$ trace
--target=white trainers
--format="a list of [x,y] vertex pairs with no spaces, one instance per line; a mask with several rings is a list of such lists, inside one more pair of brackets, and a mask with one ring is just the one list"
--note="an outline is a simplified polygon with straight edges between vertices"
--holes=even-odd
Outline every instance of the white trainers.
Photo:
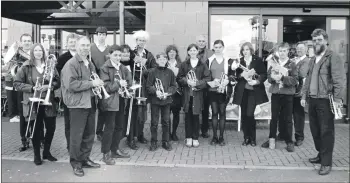
[[18,116],[16,116],[12,118],[11,117],[10,122],[20,122],[20,120]]
[[269,148],[271,149],[275,149],[275,139],[274,138],[270,138],[269,141]]
[[188,147],[192,147],[192,138],[188,138],[184,141],[186,141],[186,146]]
[[197,140],[193,140],[193,147],[198,147],[199,145],[199,141]]

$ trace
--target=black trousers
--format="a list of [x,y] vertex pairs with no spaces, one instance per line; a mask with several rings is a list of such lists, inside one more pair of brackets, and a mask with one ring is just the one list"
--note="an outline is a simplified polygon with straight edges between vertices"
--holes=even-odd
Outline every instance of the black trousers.
[[305,107],[301,106],[301,97],[294,97],[293,102],[293,116],[295,135],[295,140],[304,140],[304,135],[305,117],[305,113],[304,108]]
[[14,90],[6,90],[8,105],[8,112],[9,118],[12,118],[20,114],[19,112],[19,108],[20,108],[22,104],[21,103],[22,99],[21,101],[18,97],[23,94],[21,93],[23,92],[18,92]]
[[[136,137],[140,137],[144,135],[144,133],[143,133],[145,121],[147,120],[147,105],[138,105],[134,104],[132,109],[132,113],[130,125],[130,129],[129,134],[127,139],[129,142],[133,140],[135,136]],[[135,98],[134,101],[136,100]],[[130,105],[130,102],[129,103]]]
[[159,119],[159,111],[161,114],[162,134],[162,141],[164,142],[168,142],[169,140],[169,136],[170,110],[170,104],[166,105],[161,105],[151,104],[151,128],[150,126],[151,132],[151,141],[156,142],[157,142],[157,135]]
[[69,151],[70,137],[70,123],[69,110],[65,104],[64,104],[62,100],[62,104],[64,109],[64,119],[65,131],[65,135],[67,144],[67,148]]
[[221,137],[223,137],[225,127],[226,117],[226,93],[223,94],[211,91],[209,93],[209,100],[211,101],[212,117],[212,123],[213,133],[213,137],[217,137],[217,130],[218,124],[219,122],[220,136]]
[[119,97],[119,111],[106,111],[102,112],[105,117],[106,121],[105,122],[105,127],[103,133],[102,139],[101,152],[105,154],[111,151],[116,152],[119,148],[119,144],[122,138],[123,138],[124,124],[125,120],[124,109],[125,106],[124,99],[125,98]]
[[334,147],[335,136],[334,131],[334,115],[331,111],[329,99],[322,99],[310,98],[309,103],[309,112],[310,128],[313,138],[316,150],[320,153],[318,155],[321,159],[321,165],[328,166],[332,166],[332,155]]
[[254,113],[256,106],[256,102],[254,92],[253,90],[249,90],[245,89],[244,91],[242,100],[241,105],[241,116],[244,139],[249,139],[255,141],[256,139],[256,121],[254,117]]
[[192,108],[193,102],[193,97],[191,97],[189,103],[189,107],[188,112],[185,113],[185,134],[186,138],[191,138],[195,140],[198,140],[199,134],[199,115],[194,115],[193,112]]
[[[276,138],[277,128],[277,123],[282,124],[281,127],[283,127],[282,132],[285,133],[284,135],[286,143],[292,143],[293,121],[292,123],[293,102],[293,95],[276,94],[272,94],[271,99],[271,104],[272,118],[270,122],[270,131],[269,138]],[[282,114],[284,120],[283,121],[279,121],[280,118],[281,120],[281,116]]]
[[[205,133],[207,133],[209,129],[209,109],[211,102],[208,100],[204,100],[203,102],[204,104],[202,112],[202,121],[201,130],[202,134]],[[209,94],[209,91],[208,90],[204,90],[203,93],[203,97],[204,99],[208,98]]]
[[[173,102],[170,106],[170,111],[173,115],[172,123],[170,120],[169,127],[169,133],[176,134],[177,129],[179,124],[179,119],[182,103],[181,104],[182,98],[182,96],[177,92],[172,96]],[[172,126],[172,130],[171,128]]]
[[70,156],[70,162],[73,167],[77,166],[81,166],[83,161],[84,161],[90,156],[92,148],[94,142],[95,132],[95,119],[96,109],[95,100],[92,96],[91,100],[92,106],[91,108],[69,108],[70,116],[70,121],[73,123],[70,123],[70,146],[69,150]]
[[96,135],[101,135],[101,136],[103,135],[103,131],[105,123],[106,120],[104,115],[103,114],[103,110],[102,112],[99,108],[98,110],[98,115],[97,124],[96,131]]
[[44,123],[45,123],[46,132],[44,136],[44,149],[43,153],[44,155],[50,153],[50,149],[53,137],[55,132],[56,126],[56,117],[47,117],[45,114],[45,106],[40,106],[39,109],[36,120],[35,128],[34,125],[34,120],[30,121],[31,124],[34,128],[34,134],[32,140],[34,152],[35,157],[36,156],[40,156],[40,144],[42,139],[43,139],[42,135]]

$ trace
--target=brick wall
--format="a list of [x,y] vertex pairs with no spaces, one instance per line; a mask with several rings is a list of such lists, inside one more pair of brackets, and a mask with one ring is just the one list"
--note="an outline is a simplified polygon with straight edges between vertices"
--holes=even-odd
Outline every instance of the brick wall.
[[171,44],[175,44],[179,49],[181,59],[185,58],[187,46],[192,43],[195,43],[197,35],[202,34],[208,35],[208,2],[200,2],[202,1],[194,2],[146,2],[146,29],[150,34],[150,39],[147,45],[147,49],[149,49],[152,53],[156,54],[160,52],[165,51],[166,46]]

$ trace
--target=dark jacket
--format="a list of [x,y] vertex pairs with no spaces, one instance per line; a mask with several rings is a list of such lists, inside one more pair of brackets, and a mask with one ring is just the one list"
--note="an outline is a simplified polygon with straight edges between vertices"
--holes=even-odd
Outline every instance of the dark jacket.
[[[116,77],[117,70],[112,64],[110,60],[108,60],[100,69],[100,79],[104,82],[104,86],[107,92],[110,96],[109,98],[105,99],[100,99],[99,106],[99,108],[103,111],[119,111],[119,92],[120,85],[118,81],[115,81],[115,78],[119,79],[121,79]],[[119,69],[119,73],[122,78],[127,81],[129,87],[132,83],[132,79],[130,71],[124,66],[125,65],[120,64]]]
[[164,100],[160,100],[156,95],[156,90],[157,92],[155,85],[156,78],[160,79],[165,93],[168,93],[172,95],[176,92],[176,87],[177,87],[176,83],[176,79],[174,74],[173,71],[165,67],[159,67],[151,69],[148,75],[146,87],[150,101],[151,104],[160,105],[164,105],[171,104],[172,100],[171,96],[168,97]]
[[[33,74],[33,69],[35,69],[34,65],[29,63],[29,61],[27,61],[23,63],[23,65],[18,71],[14,82],[14,86],[17,91],[19,91],[23,92],[23,115],[26,119],[27,122],[29,115],[31,103],[29,99],[29,98],[33,97],[34,92],[33,88],[35,85],[37,79]],[[45,105],[45,113],[47,117],[53,117],[57,116],[57,111],[58,105],[56,101],[55,99],[54,101],[55,96],[53,91],[51,91],[50,94],[50,99],[49,101],[53,104],[51,105]],[[57,70],[55,70],[54,75],[52,82],[52,88],[53,90],[57,90],[60,86],[60,79]],[[31,121],[35,119],[37,115],[35,110],[33,110],[31,118]],[[41,98],[44,99],[47,94],[47,91],[41,94]],[[43,85],[48,85],[49,81],[45,80]],[[42,79],[39,80],[40,84],[42,84]]]
[[285,65],[283,66],[288,69],[288,76],[282,76],[281,80],[283,84],[283,88],[279,88],[280,84],[275,81],[275,80],[271,78],[271,72],[272,68],[271,66],[268,70],[268,82],[272,84],[271,85],[269,89],[269,92],[273,94],[277,94],[294,95],[296,90],[297,82],[298,75],[296,67],[296,64],[289,59]]
[[92,82],[90,79],[92,72],[96,73],[95,67],[92,62],[89,61],[89,68],[86,67],[81,57],[77,54],[66,63],[61,72],[63,73],[61,79],[61,83],[62,97],[64,102],[68,108],[91,108],[92,88],[93,87]]
[[[234,60],[226,58],[224,58],[224,66],[225,74],[227,75],[230,82],[229,83],[226,87],[225,94],[226,92],[226,103],[228,103],[232,95],[233,91],[233,84],[235,76],[235,70],[232,69],[232,64]],[[212,64],[212,62],[215,58],[216,60],[215,55],[213,55],[206,60],[206,65],[208,66],[209,72]],[[211,74],[210,81],[213,81],[214,79]],[[208,89],[211,86],[207,86]]]
[[201,62],[205,63],[209,57],[211,57],[214,53],[212,50],[208,49],[205,47],[205,48],[199,51],[198,56],[198,57]]
[[[176,108],[180,110],[182,106],[182,104],[181,100],[183,92],[183,88],[176,82],[177,88],[176,92],[172,95],[172,101],[171,106],[173,109]],[[177,60],[176,63],[175,67],[178,68],[179,68],[182,62],[179,60]],[[178,76],[175,76],[175,80],[176,78]]]
[[[250,65],[250,67],[247,67],[247,65],[244,59],[244,57],[240,58],[240,64],[248,68],[249,69],[254,69],[259,76],[257,79],[259,81],[259,85],[254,85],[253,88],[255,100],[257,105],[268,102],[268,99],[264,83],[266,81],[267,77],[267,70],[265,65],[262,59],[256,56],[253,56]],[[236,76],[238,83],[237,83],[234,91],[233,104],[241,105],[242,100],[244,91],[245,90],[245,86],[247,82],[241,75],[244,71],[240,68],[239,67],[236,71]]]
[[64,66],[68,61],[69,60],[73,57],[70,52],[71,51],[68,51],[66,52],[60,56],[58,57],[57,62],[56,68],[59,73],[61,74],[61,70],[62,70]]
[[14,56],[5,66],[4,70],[7,70],[7,75],[6,73],[5,79],[6,89],[13,89],[13,82],[15,78],[11,75],[11,68],[16,65],[18,65],[17,72],[19,69],[19,67],[21,67],[25,61],[29,60],[30,59],[30,55],[29,55],[20,48],[19,48],[17,52]]
[[[345,87],[346,83],[346,79],[344,67],[344,63],[337,54],[332,51],[327,49],[325,53],[319,62],[320,62],[320,68],[318,71],[318,91],[317,98],[329,98],[328,94],[333,94],[334,100],[337,102],[341,102],[343,99],[343,94]],[[309,97],[310,85],[312,73],[316,58],[312,57],[309,63],[309,67],[306,79],[305,84],[302,90],[302,99],[305,99]]]
[[305,58],[297,63],[296,66],[296,67],[298,74],[298,84],[296,88],[295,98],[296,97],[301,97],[301,90],[303,86],[304,82],[303,81],[306,76],[308,71],[309,59],[306,55]]
[[194,71],[198,80],[195,88],[199,90],[193,92],[193,106],[189,106],[190,96],[190,90],[192,90],[193,89],[188,86],[186,76],[191,69],[192,69],[191,64],[189,59],[188,58],[185,62],[181,63],[179,70],[178,76],[177,77],[177,81],[180,86],[183,87],[183,91],[182,100],[184,113],[189,111],[189,107],[192,107],[193,114],[198,115],[202,112],[204,100],[203,95],[203,91],[207,86],[207,82],[210,81],[211,76],[207,66],[205,63],[199,61],[197,65],[194,69]]

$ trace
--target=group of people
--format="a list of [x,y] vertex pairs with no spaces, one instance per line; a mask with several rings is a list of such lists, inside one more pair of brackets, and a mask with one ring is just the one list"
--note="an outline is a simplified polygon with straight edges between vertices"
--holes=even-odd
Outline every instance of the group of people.
[[[60,56],[51,77],[44,77],[48,64],[43,46],[39,43],[25,47],[25,40],[32,38],[26,34],[21,37],[22,48],[29,56],[24,59],[13,58],[15,64],[21,64],[15,77],[7,80],[10,88],[13,80],[13,91],[18,91],[21,121],[20,126],[23,146],[20,150],[25,150],[29,145],[24,133],[28,120],[34,133],[32,140],[34,152],[34,163],[38,165],[42,164],[40,149],[42,139],[44,144],[43,159],[58,161],[49,151],[56,127],[57,103],[53,94],[49,97],[52,105],[42,105],[29,99],[38,91],[45,97],[47,91],[61,88],[64,110],[65,132],[70,159],[74,174],[78,176],[84,176],[83,168],[100,168],[99,164],[94,162],[89,158],[96,134],[97,138],[101,143],[102,161],[108,165],[115,164],[114,158],[129,158],[130,155],[118,147],[122,138],[127,137],[127,146],[134,150],[139,148],[138,143],[148,144],[148,140],[144,137],[144,125],[147,118],[147,103],[151,108],[151,126],[150,152],[158,149],[158,139],[157,135],[159,119],[161,115],[162,134],[161,147],[169,151],[173,150],[169,140],[178,141],[177,132],[180,110],[183,109],[185,116],[185,146],[196,147],[200,145],[198,140],[200,129],[202,138],[209,138],[208,129],[209,106],[211,106],[213,136],[210,145],[225,145],[224,135],[226,119],[226,105],[231,102],[241,107],[241,116],[244,139],[242,145],[256,146],[256,122],[253,114],[257,106],[269,101],[264,83],[267,79],[270,84],[272,118],[270,124],[269,140],[263,143],[261,147],[274,149],[276,139],[285,140],[288,152],[294,152],[294,145],[299,146],[303,144],[305,118],[304,107],[307,100],[312,135],[318,152],[317,157],[308,160],[313,163],[321,163],[319,174],[324,175],[331,171],[334,142],[334,116],[330,107],[329,95],[333,96],[335,105],[341,105],[344,87],[345,75],[343,63],[336,54],[327,47],[328,36],[324,30],[316,29],[312,34],[315,52],[315,57],[306,57],[306,46],[302,41],[296,45],[298,58],[292,59],[288,58],[289,47],[288,43],[279,43],[277,51],[267,58],[267,63],[255,55],[252,43],[246,42],[241,46],[239,59],[226,57],[223,52],[225,46],[222,40],[214,40],[213,51],[206,48],[206,37],[202,35],[197,37],[197,43],[188,45],[186,58],[183,62],[179,56],[179,51],[175,45],[168,45],[164,51],[153,56],[145,47],[150,35],[145,31],[137,31],[134,35],[137,46],[133,50],[127,45],[114,45],[110,46],[106,44],[107,30],[104,26],[96,28],[97,42],[91,44],[88,37],[69,34],[66,40],[68,51]],[[31,105],[38,106],[38,110],[29,115]],[[295,142],[293,142],[293,120],[295,132]],[[36,118],[36,126],[31,124]],[[97,126],[95,131],[96,114],[97,116]],[[44,135],[43,125],[47,131]],[[202,119],[200,128],[200,114]],[[44,83],[38,86],[37,82]],[[174,117],[170,119],[171,112]],[[279,135],[275,135],[279,129]]]

